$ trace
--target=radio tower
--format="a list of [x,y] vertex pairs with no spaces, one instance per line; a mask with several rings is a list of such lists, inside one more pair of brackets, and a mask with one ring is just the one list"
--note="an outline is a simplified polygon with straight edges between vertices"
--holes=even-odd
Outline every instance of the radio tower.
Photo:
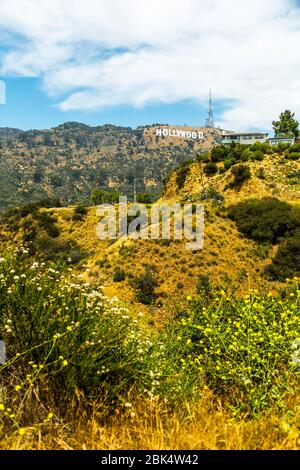
[[212,105],[212,95],[211,90],[210,88],[209,99],[209,106],[208,117],[205,122],[205,127],[210,128],[214,128],[214,119]]

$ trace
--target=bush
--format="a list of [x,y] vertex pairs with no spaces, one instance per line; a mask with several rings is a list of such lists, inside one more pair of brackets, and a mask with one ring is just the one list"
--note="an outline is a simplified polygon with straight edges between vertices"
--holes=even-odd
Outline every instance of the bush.
[[148,267],[142,275],[133,279],[133,285],[135,289],[136,295],[136,299],[141,303],[146,305],[150,305],[156,302],[155,301],[157,296],[155,290],[158,285],[157,279],[154,271],[152,268]]
[[300,170],[296,170],[292,172],[291,172],[286,176],[289,178],[291,178],[300,179]]
[[94,205],[99,205],[107,203],[108,204],[115,204],[119,202],[120,193],[118,191],[110,190],[95,189],[92,194],[91,199],[91,200]]
[[74,212],[72,218],[73,221],[82,221],[85,215],[86,216],[88,212],[88,211],[87,207],[83,205],[79,205],[74,208]]
[[187,176],[188,175],[190,171],[190,167],[191,161],[185,161],[176,171],[176,183],[179,189],[182,189],[184,186]]
[[251,178],[251,173],[249,167],[244,165],[238,165],[234,167],[233,167],[231,171],[231,172],[234,177],[234,179],[230,186],[235,187],[241,187],[244,182]]
[[300,159],[300,153],[298,152],[293,152],[289,153],[286,153],[286,157],[291,160],[296,161]]
[[256,176],[260,179],[265,179],[266,177],[266,176],[265,172],[263,168],[259,168],[256,173]]
[[209,275],[205,274],[203,274],[198,277],[198,279],[196,287],[196,292],[197,294],[202,296],[206,301],[211,297],[213,290],[213,288]]
[[126,276],[125,271],[123,271],[120,267],[116,267],[115,272],[114,270],[113,281],[116,282],[121,282],[125,280]]
[[268,242],[275,243],[278,239],[293,231],[300,223],[300,212],[298,208],[293,208],[290,204],[281,201],[275,198],[264,198],[262,199],[251,199],[241,202],[234,206],[229,207],[228,216],[237,223],[238,230],[247,236],[259,242]]
[[244,150],[241,156],[241,161],[248,161],[253,159],[254,152],[249,148],[248,148]]
[[278,249],[276,255],[272,261],[272,264],[267,267],[266,272],[274,279],[283,281],[287,278],[300,277],[300,230],[297,230],[292,237],[288,238]]
[[150,193],[139,193],[137,196],[137,202],[141,204],[152,204],[154,200],[154,195]]
[[300,337],[300,325],[298,319],[299,306],[296,295],[297,285],[294,286],[292,296],[287,296],[285,300],[267,295],[260,295],[253,293],[241,299],[230,299],[224,291],[219,292],[211,291],[212,299],[209,303],[205,302],[207,295],[205,291],[198,297],[191,301],[188,307],[182,310],[170,327],[169,335],[171,340],[180,345],[183,363],[188,367],[197,364],[202,380],[237,415],[247,415],[247,417],[256,417],[266,409],[278,410],[282,407],[287,396],[297,392],[297,377],[299,366],[292,361],[293,345],[296,339]]
[[216,190],[213,186],[210,186],[200,194],[200,200],[205,201],[213,201],[221,204],[224,203],[225,198],[224,198],[223,194]]
[[215,146],[211,151],[211,162],[220,162],[224,161],[227,157],[230,150],[231,149],[223,145],[219,145],[221,146]]
[[203,170],[204,172],[207,176],[211,176],[215,175],[218,171],[218,167],[215,162],[210,162],[205,165]]
[[50,213],[46,212],[42,212],[38,211],[40,212],[33,213],[33,216],[36,221],[38,221],[39,226],[46,231],[47,235],[51,238],[56,238],[60,235],[60,231],[56,225],[57,219]]
[[224,170],[228,170],[229,169],[234,165],[236,164],[236,159],[232,156],[230,156],[224,160]]
[[288,151],[290,152],[288,153],[300,153],[300,144],[295,144],[291,146]]
[[210,153],[208,152],[204,152],[206,153],[199,154],[196,156],[196,160],[200,163],[208,163],[210,160]]
[[[103,403],[116,401],[137,381],[139,367],[138,338],[135,325],[129,317],[126,309],[106,301],[101,292],[79,282],[74,283],[74,279],[60,273],[54,265],[28,264],[23,253],[10,257],[0,263],[0,273],[5,282],[0,288],[0,335],[7,345],[8,359],[1,380],[1,387],[5,397],[5,406],[12,406],[18,419],[16,408],[26,406],[23,396],[28,398],[34,389],[38,401],[45,399],[46,393],[49,408],[55,403],[59,408],[64,409],[67,400],[76,402],[81,393],[87,401],[101,397]],[[20,391],[16,393],[16,385]]]

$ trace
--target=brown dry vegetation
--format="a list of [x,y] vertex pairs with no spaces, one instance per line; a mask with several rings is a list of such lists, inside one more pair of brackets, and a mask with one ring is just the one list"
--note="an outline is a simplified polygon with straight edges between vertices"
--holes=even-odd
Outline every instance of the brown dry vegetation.
[[182,406],[184,414],[172,413],[161,405],[141,400],[135,402],[134,414],[130,413],[116,416],[104,424],[100,407],[95,404],[92,418],[85,416],[81,409],[73,411],[73,415],[63,422],[55,420],[46,431],[40,432],[38,428],[32,429],[28,428],[23,436],[16,434],[0,442],[0,449],[71,450],[200,450],[295,450],[300,448],[299,429],[299,403],[297,408],[295,403],[291,405],[296,412],[290,412],[280,416],[270,413],[255,421],[235,420],[222,407],[221,403],[216,402],[208,391],[195,408],[191,409],[188,404]]

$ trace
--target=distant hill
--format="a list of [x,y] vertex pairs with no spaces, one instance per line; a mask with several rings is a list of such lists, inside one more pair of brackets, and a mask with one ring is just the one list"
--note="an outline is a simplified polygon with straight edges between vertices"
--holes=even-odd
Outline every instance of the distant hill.
[[0,128],[0,145],[6,144],[11,140],[19,137],[23,132],[22,130],[11,128],[6,128]]
[[144,178],[144,184],[140,179],[139,186],[141,191],[158,191],[164,178],[185,160],[193,159],[197,153],[202,153],[219,141],[221,131],[217,129],[204,129],[205,142],[173,137],[156,137],[155,128],[161,124],[134,129],[109,125],[93,127],[75,122],[69,122],[49,130],[22,131],[17,129],[0,128],[0,209],[21,205],[34,201],[51,197],[59,197],[64,205],[80,202],[89,202],[90,195],[95,188],[114,188],[129,196],[133,194],[133,182],[135,178]]

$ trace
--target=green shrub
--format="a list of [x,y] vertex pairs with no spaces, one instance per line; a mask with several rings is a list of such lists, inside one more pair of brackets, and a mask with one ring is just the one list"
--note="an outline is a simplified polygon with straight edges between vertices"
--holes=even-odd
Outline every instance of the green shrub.
[[218,171],[218,167],[215,162],[210,162],[205,165],[203,170],[204,172],[207,176],[211,176],[215,175]]
[[225,199],[223,195],[223,194],[216,190],[213,186],[210,186],[200,194],[200,200],[205,201],[212,201],[223,204]]
[[286,153],[286,157],[291,160],[296,161],[300,159],[300,153],[298,152],[293,152],[289,153]]
[[274,198],[267,197],[262,199],[251,199],[241,202],[236,205],[229,207],[228,216],[237,223],[238,230],[247,236],[259,242],[268,242],[275,243],[279,237],[282,237],[294,230],[300,223],[300,218],[299,209],[293,207],[287,203]]
[[253,157],[254,155],[254,151],[253,151],[249,148],[248,148],[244,150],[241,156],[241,161],[248,161],[254,159]]
[[300,144],[295,144],[291,146],[290,145],[289,151],[288,149],[289,153],[300,153]]
[[229,148],[224,145],[220,145],[220,146],[214,146],[210,153],[211,157],[211,162],[220,162],[224,161],[227,157],[230,150],[230,148]]
[[266,177],[266,176],[265,172],[263,168],[259,168],[256,173],[256,176],[260,179],[265,179]]
[[251,178],[251,173],[249,167],[245,165],[238,165],[234,167],[233,167],[231,171],[231,172],[234,177],[234,179],[230,186],[233,187],[240,187],[246,181]]
[[208,163],[210,160],[210,152],[204,152],[206,153],[199,154],[196,156],[196,160],[200,163]]
[[88,212],[88,210],[86,206],[81,204],[82,205],[79,205],[74,208],[74,212],[72,218],[73,221],[82,221],[87,214]]
[[259,295],[252,292],[244,298],[230,299],[224,291],[212,293],[212,300],[208,303],[203,301],[207,299],[206,291],[190,302],[189,306],[180,312],[169,328],[169,336],[181,351],[182,363],[188,367],[196,364],[203,383],[207,385],[237,415],[256,417],[262,412],[269,409],[278,410],[285,405],[287,397],[296,393],[299,373],[299,366],[292,361],[294,343],[300,336],[299,309],[299,296],[296,285],[284,300],[265,294]]
[[286,176],[289,178],[291,178],[300,179],[300,170],[296,170],[291,172]]
[[139,302],[146,305],[150,305],[154,303],[157,297],[155,290],[158,285],[156,274],[152,268],[148,267],[142,275],[134,278],[133,283],[134,289],[135,287],[136,298]]
[[236,164],[236,159],[232,156],[227,157],[224,161],[224,170],[228,170],[229,169],[234,165]]
[[190,171],[190,166],[192,162],[190,161],[185,161],[176,171],[176,183],[179,189],[181,189],[183,188],[187,177]]
[[202,296],[206,301],[211,297],[213,290],[213,288],[209,275],[205,274],[203,274],[198,277],[198,279],[196,287],[196,292],[197,294]]
[[109,190],[95,189],[92,194],[91,196],[91,200],[94,205],[99,205],[107,203],[110,204],[115,204],[119,202],[120,193],[117,191],[113,190]]
[[256,150],[253,152],[252,159],[258,161],[262,161],[264,158],[264,152],[261,150]]
[[283,281],[287,278],[300,277],[300,230],[296,230],[292,237],[288,238],[283,244],[279,246],[278,250],[273,260],[272,259],[272,264],[267,267],[266,272],[274,279]]
[[57,220],[51,213],[38,211],[39,212],[33,213],[33,217],[38,223],[40,228],[44,229],[49,237],[52,238],[56,238],[60,235],[60,231],[56,225]]
[[154,195],[150,193],[139,193],[137,196],[137,202],[141,204],[152,204],[154,200]]
[[116,267],[114,271],[113,280],[115,282],[121,282],[125,280],[126,279],[126,275],[125,271],[123,271],[120,267]]

